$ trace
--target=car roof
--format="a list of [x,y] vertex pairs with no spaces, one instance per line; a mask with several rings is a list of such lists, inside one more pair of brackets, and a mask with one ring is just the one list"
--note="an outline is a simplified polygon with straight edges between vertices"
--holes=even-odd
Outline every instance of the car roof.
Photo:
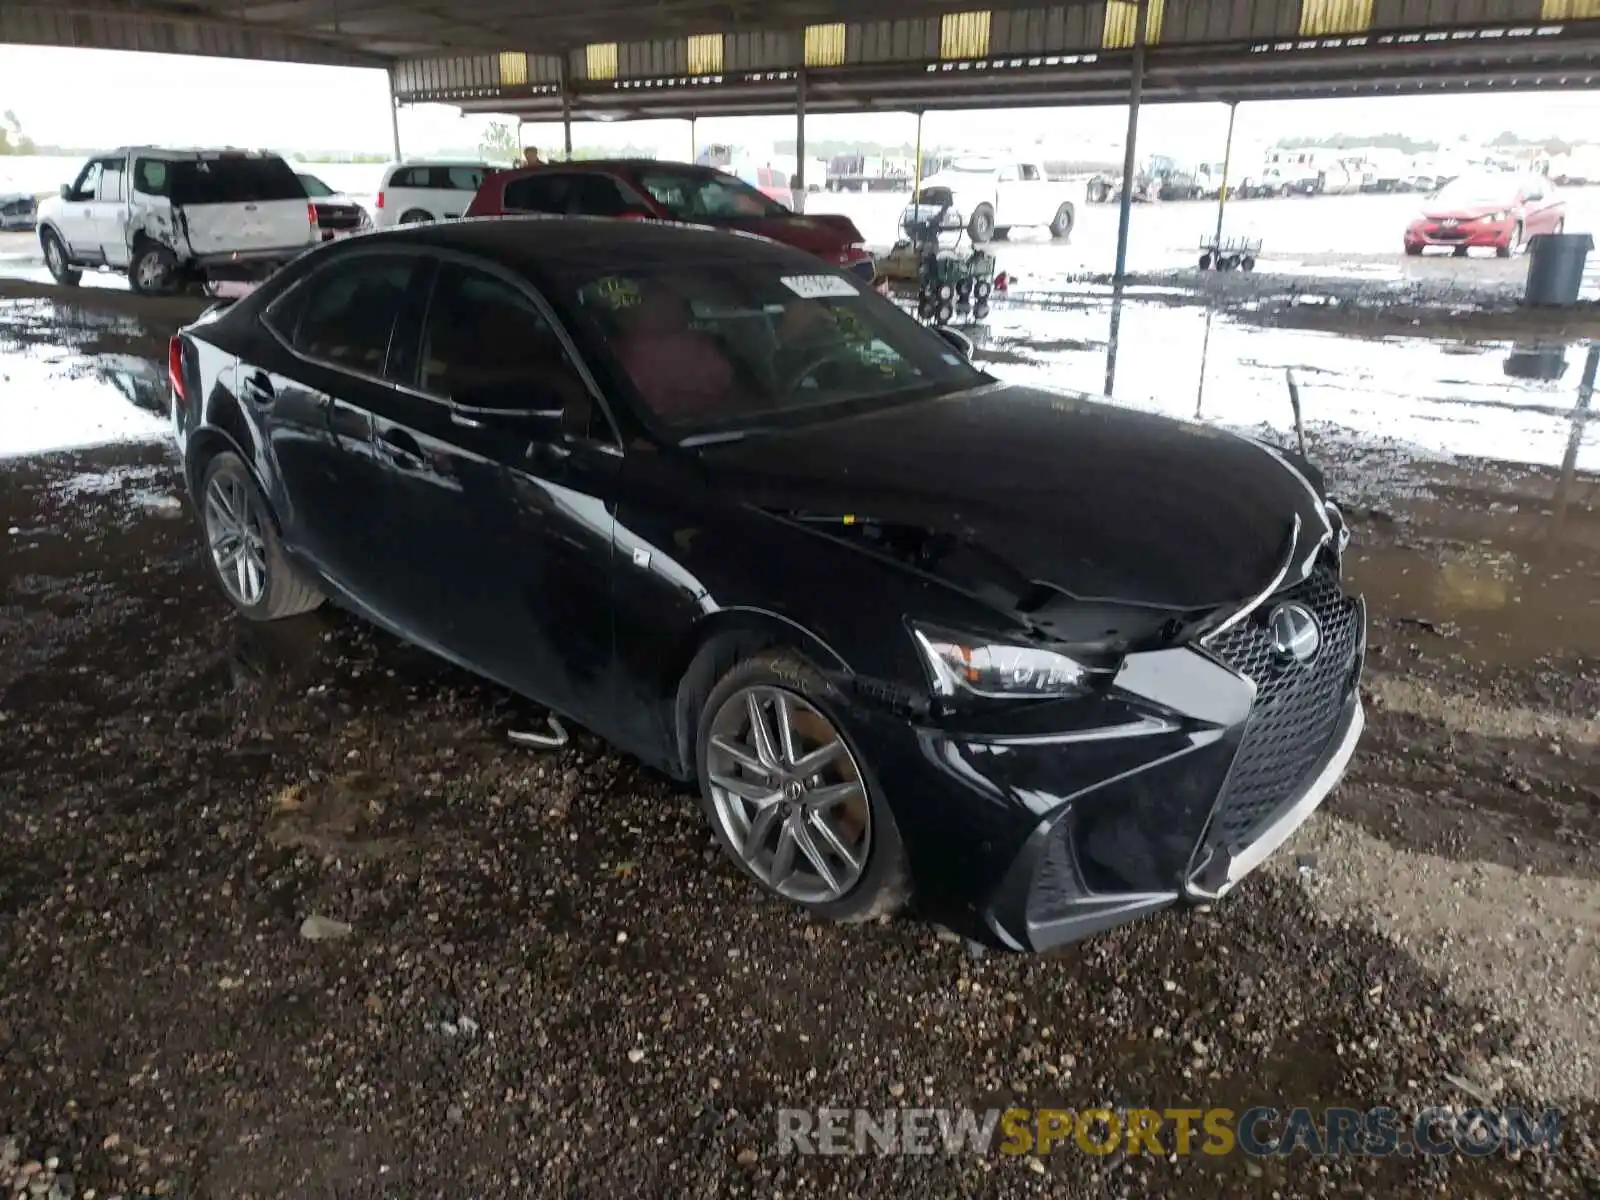
[[415,168],[432,168],[436,167],[478,169],[493,171],[503,170],[485,162],[461,160],[415,160],[388,164],[386,171],[387,175],[402,169]]
[[147,157],[180,160],[207,158],[225,158],[282,159],[281,155],[275,151],[232,147],[181,147],[125,146],[86,157],[93,158],[134,154]]
[[344,243],[346,248],[373,247],[379,243],[419,245],[480,255],[503,264],[537,271],[550,265],[655,265],[675,263],[701,263],[718,260],[767,262],[816,273],[832,269],[812,255],[756,235],[663,221],[621,221],[605,218],[518,215],[415,224],[367,234]]
[[551,172],[608,170],[633,171],[655,169],[663,169],[721,175],[730,174],[726,170],[708,165],[671,160],[631,157],[604,159],[586,159],[567,162],[541,162],[537,164],[525,165],[498,172],[498,177],[504,180]]

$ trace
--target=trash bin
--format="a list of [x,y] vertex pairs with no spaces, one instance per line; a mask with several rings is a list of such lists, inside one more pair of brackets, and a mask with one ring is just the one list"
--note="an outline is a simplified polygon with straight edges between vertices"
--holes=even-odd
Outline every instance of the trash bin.
[[1530,239],[1530,262],[1525,289],[1524,302],[1529,305],[1562,306],[1574,304],[1579,296],[1587,255],[1594,247],[1593,235],[1585,234],[1540,234]]

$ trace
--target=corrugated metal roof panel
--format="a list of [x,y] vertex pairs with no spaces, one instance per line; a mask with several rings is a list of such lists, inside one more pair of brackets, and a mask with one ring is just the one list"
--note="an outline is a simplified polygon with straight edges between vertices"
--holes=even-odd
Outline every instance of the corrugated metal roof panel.
[[[731,72],[791,68],[801,65],[804,39],[790,32],[778,32],[769,31],[727,34],[725,45],[725,69]],[[843,25],[839,27],[840,54],[842,59],[843,39]]]

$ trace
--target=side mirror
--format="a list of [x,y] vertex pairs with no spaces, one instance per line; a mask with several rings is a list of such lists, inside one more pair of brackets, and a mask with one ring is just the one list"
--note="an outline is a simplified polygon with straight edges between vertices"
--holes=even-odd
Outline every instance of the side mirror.
[[59,195],[62,200],[70,200],[73,194],[73,185],[64,183],[59,186]]
[[938,326],[934,332],[944,340],[966,360],[970,362],[975,351],[975,346],[971,339],[959,331],[945,326]]

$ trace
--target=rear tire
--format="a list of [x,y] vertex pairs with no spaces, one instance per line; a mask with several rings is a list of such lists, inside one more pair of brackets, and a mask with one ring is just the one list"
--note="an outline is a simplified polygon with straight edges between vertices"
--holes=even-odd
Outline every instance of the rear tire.
[[286,557],[271,509],[247,466],[238,455],[224,450],[205,464],[198,500],[200,520],[206,536],[206,558],[223,593],[238,613],[252,621],[273,621],[311,611],[323,603],[324,596]]
[[995,234],[994,215],[992,207],[987,204],[981,204],[973,213],[969,221],[968,231],[971,239],[975,244],[984,244],[992,240]]
[[[716,839],[740,868],[766,891],[829,921],[863,921],[898,911],[907,896],[906,849],[876,779],[838,714],[847,707],[837,688],[796,652],[778,649],[737,662],[712,688],[700,712],[696,732],[695,761],[702,802]],[[783,735],[776,706],[781,697],[797,759],[836,742],[842,747],[832,759],[805,778],[796,796],[784,777]],[[756,759],[756,739],[749,723],[751,703],[765,724],[777,766],[757,772],[738,766],[739,793],[713,783],[712,776],[728,779],[733,757],[717,747],[733,745],[745,761]],[[840,887],[830,888],[807,850],[796,843],[792,855],[797,874],[775,884],[783,837],[791,821],[805,832],[812,847],[830,846],[820,851]],[[845,797],[822,810],[806,802],[822,788],[842,789]],[[812,822],[825,815],[835,841],[829,844]],[[859,858],[855,869],[832,847],[834,842]],[[763,793],[771,786],[772,804],[749,800],[746,793]],[[757,837],[756,823],[768,809],[777,810]],[[820,886],[808,889],[809,880],[795,877],[803,870]]]
[[413,209],[405,211],[400,218],[399,223],[403,225],[432,222],[434,218],[427,210]]
[[1058,209],[1050,226],[1051,237],[1058,239],[1064,239],[1070,237],[1075,223],[1075,212],[1071,203],[1063,203]]
[[176,257],[170,249],[156,242],[146,242],[137,247],[129,264],[128,277],[131,289],[141,295],[153,296],[166,295],[174,291],[177,283],[178,265]]
[[59,236],[54,230],[47,228],[40,233],[41,247],[47,267],[53,279],[59,284],[65,286],[78,286],[83,272],[70,266],[65,247]]

